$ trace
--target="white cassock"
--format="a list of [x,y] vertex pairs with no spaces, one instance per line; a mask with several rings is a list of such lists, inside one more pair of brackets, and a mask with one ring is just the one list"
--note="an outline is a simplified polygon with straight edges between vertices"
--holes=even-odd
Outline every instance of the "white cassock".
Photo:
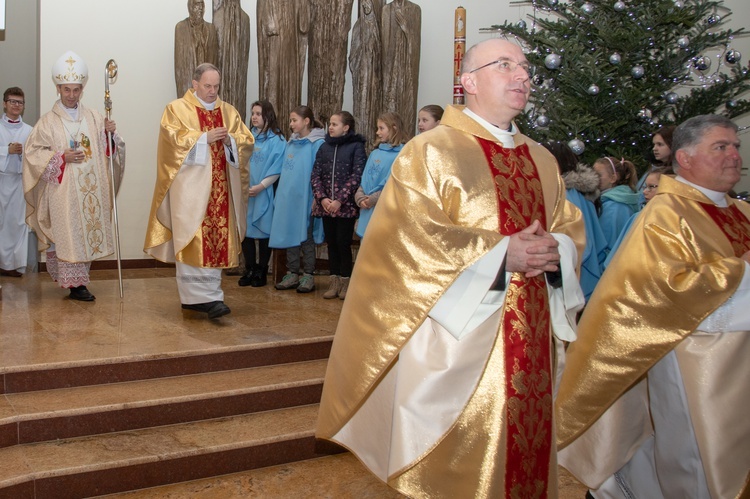
[[10,123],[7,117],[4,113],[0,122],[0,269],[7,270],[16,270],[23,273],[27,265],[29,228],[25,222],[26,208],[22,180],[22,170],[23,156],[16,154],[9,154],[9,143],[16,143],[24,144],[33,128],[21,120],[17,123]]

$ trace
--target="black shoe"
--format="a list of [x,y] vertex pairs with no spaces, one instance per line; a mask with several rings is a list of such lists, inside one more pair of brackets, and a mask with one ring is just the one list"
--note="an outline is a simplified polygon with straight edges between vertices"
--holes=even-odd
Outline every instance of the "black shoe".
[[267,285],[268,266],[259,267],[256,269],[254,269],[250,285],[253,287],[262,287]]
[[86,286],[80,286],[76,287],[70,288],[70,293],[69,295],[70,299],[81,301],[85,301],[89,302],[95,300],[95,296],[90,293]]
[[254,275],[250,275],[246,274],[239,279],[238,284],[241,287],[251,286],[253,281]]
[[221,301],[214,301],[200,304],[182,304],[182,308],[185,309],[206,313],[208,314],[208,318],[213,319],[229,314],[232,311]]

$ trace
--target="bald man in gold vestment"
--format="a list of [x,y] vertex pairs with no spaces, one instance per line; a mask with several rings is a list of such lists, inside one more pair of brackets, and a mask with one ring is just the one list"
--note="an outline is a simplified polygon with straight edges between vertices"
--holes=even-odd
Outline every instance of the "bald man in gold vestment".
[[224,296],[221,287],[221,269],[236,267],[245,230],[249,180],[249,160],[254,144],[253,136],[234,107],[220,99],[218,95],[221,79],[219,71],[213,64],[203,63],[196,68],[193,78],[193,88],[167,106],[162,117],[157,152],[157,177],[144,247],[144,251],[160,261],[175,262],[178,288],[183,309],[205,312],[212,319],[228,314],[230,310],[223,301]]
[[552,156],[541,146],[518,132],[512,120],[525,105],[529,90],[529,66],[518,45],[496,39],[480,43],[466,54],[462,79],[467,95],[467,108],[448,107],[440,126],[409,141],[397,157],[358,256],[335,337],[324,385],[317,435],[349,448],[375,475],[407,496],[437,498],[511,497],[556,497],[557,482],[552,411],[556,350],[552,334],[569,341],[576,337],[571,325],[583,299],[575,272],[584,237],[580,213],[565,198],[565,189]]
[[675,130],[673,138],[677,178],[661,177],[658,192],[639,215],[591,297],[579,325],[579,340],[570,346],[556,404],[561,463],[590,488],[595,498],[724,498],[747,497],[750,462],[749,372],[750,342],[750,205],[726,196],[739,180],[742,163],[736,125],[723,116],[707,115],[690,118]]

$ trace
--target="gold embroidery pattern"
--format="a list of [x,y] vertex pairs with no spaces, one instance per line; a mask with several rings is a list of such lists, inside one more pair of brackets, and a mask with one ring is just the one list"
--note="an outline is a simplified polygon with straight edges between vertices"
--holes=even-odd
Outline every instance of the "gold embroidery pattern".
[[83,229],[85,233],[85,237],[87,249],[87,255],[92,258],[104,254],[104,250],[103,246],[105,239],[102,221],[102,206],[99,197],[99,187],[94,165],[84,164],[82,166],[75,168],[76,181],[81,201],[81,212],[83,216]]
[[736,206],[732,206],[725,208],[721,208],[715,205],[701,203],[704,209],[712,218],[726,236],[732,246],[735,256],[740,257],[746,252],[750,250],[750,222]]
[[[546,498],[548,486],[549,460],[552,449],[552,396],[550,324],[549,305],[545,277],[539,276],[530,279],[519,273],[513,273],[505,300],[502,328],[506,374],[507,420],[507,437],[505,483],[507,497],[530,498]],[[478,139],[483,148],[493,175],[498,200],[499,230],[503,235],[513,235],[537,219],[546,227],[543,192],[536,168],[527,146],[507,149],[488,141]]]
[[[201,227],[203,255],[203,263],[205,267],[225,267],[229,265],[228,247],[229,243],[229,199],[224,146],[221,141],[214,141],[210,146],[212,162],[212,186],[205,217]],[[220,109],[209,111],[198,109],[202,132],[223,126],[223,119]]]

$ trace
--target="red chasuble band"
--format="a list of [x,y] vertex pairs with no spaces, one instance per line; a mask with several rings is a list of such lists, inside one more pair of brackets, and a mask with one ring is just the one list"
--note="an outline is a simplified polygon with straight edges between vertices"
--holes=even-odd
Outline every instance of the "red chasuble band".
[[[507,292],[501,325],[505,352],[507,436],[505,484],[507,497],[547,498],[549,467],[552,442],[552,390],[550,320],[549,304],[544,274],[530,279],[519,273],[513,273]],[[489,164],[496,188],[499,218],[497,231],[508,236],[517,233],[538,219],[546,229],[543,195],[539,176],[526,144],[513,149],[499,147],[496,143],[478,138]]]
[[701,203],[702,207],[720,228],[730,242],[737,257],[741,257],[745,252],[750,251],[750,222],[739,209],[733,205],[726,208],[722,208],[712,204]]
[[[228,267],[229,263],[228,249],[229,245],[229,196],[226,169],[227,165],[224,148],[222,141],[216,141],[210,144],[212,171],[212,187],[205,217],[201,225],[203,266],[211,268]],[[202,131],[206,132],[218,127],[223,127],[223,119],[220,108],[210,111],[200,108],[196,108],[200,125]]]

